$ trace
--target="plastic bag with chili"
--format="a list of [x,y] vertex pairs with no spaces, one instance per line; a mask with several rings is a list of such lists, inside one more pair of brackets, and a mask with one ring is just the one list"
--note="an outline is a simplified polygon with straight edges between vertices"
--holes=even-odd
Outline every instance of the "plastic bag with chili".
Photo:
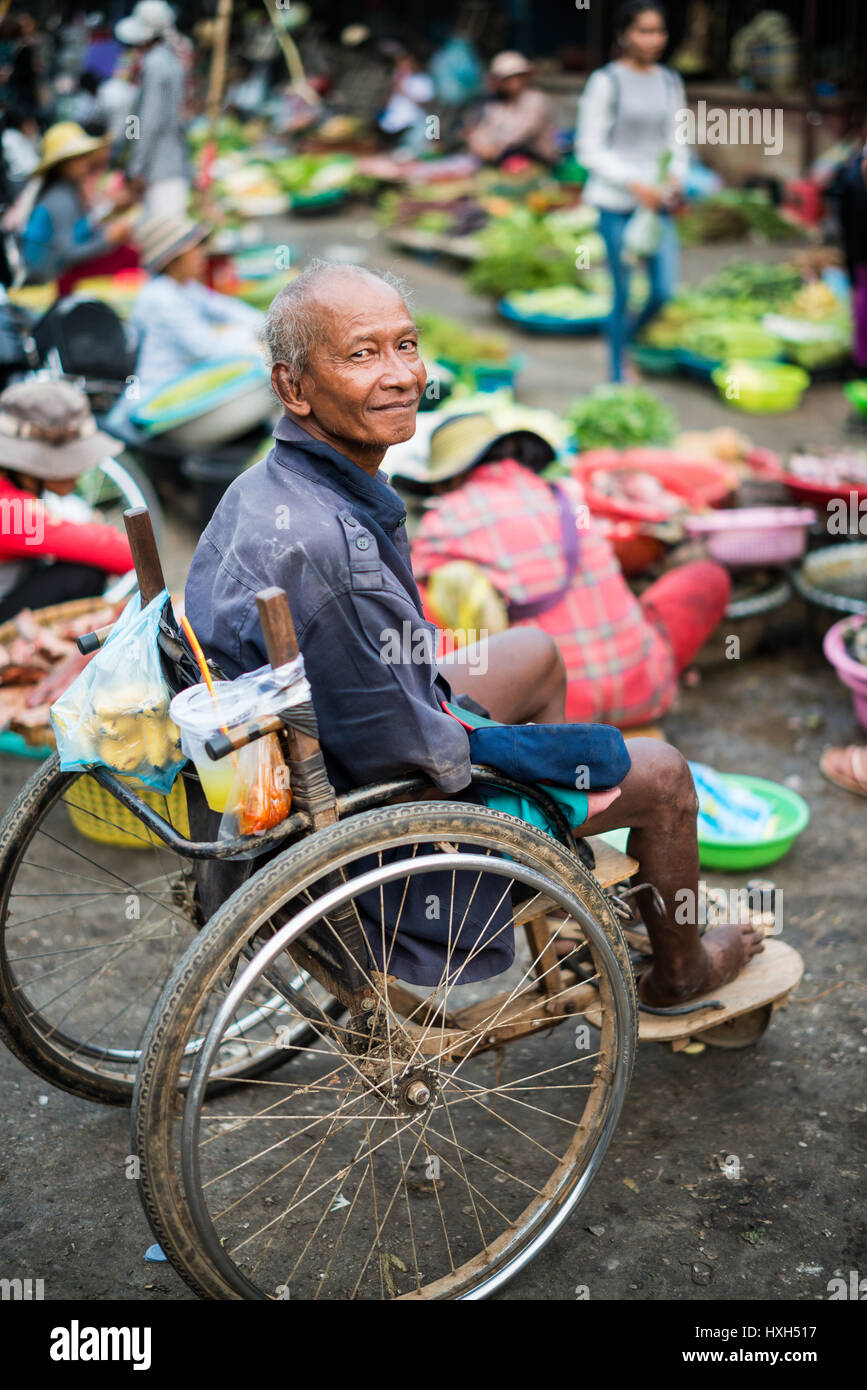
[[245,746],[235,754],[235,771],[225,811],[220,824],[219,839],[224,840],[240,836],[261,834],[280,823],[289,815],[292,801],[288,768],[283,758],[278,738],[274,733]]

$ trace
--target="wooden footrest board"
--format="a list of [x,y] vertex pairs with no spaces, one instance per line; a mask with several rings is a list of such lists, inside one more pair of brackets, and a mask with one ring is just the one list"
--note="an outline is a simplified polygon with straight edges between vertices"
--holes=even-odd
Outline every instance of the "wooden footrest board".
[[639,869],[638,861],[616,849],[598,836],[588,837],[587,842],[594,852],[596,863],[593,873],[600,886],[607,887],[629,878]]
[[[706,1009],[681,1016],[660,1016],[639,1011],[639,1040],[662,1042],[698,1035],[703,1031],[769,1004],[782,1001],[799,984],[804,968],[803,959],[794,948],[775,938],[766,938],[763,953],[754,957],[735,980],[710,992],[705,998],[722,1000],[724,1009]],[[601,1022],[601,1010],[595,1002],[584,1011],[588,1022],[598,1027]]]

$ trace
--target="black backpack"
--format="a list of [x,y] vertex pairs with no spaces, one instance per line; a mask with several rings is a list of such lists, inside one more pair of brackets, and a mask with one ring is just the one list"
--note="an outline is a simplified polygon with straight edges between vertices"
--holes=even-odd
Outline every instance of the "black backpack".
[[87,381],[100,381],[122,383],[134,372],[138,345],[134,331],[124,323],[110,306],[101,301],[72,295],[59,300],[47,311],[34,330],[34,336],[41,360],[51,366],[50,356],[56,352],[63,374],[83,378]]

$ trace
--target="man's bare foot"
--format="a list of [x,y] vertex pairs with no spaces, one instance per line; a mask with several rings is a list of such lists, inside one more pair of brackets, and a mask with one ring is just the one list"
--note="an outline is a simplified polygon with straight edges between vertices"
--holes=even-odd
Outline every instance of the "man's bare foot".
[[642,975],[639,984],[639,996],[642,1001],[658,1008],[681,1004],[733,980],[753,956],[763,951],[763,933],[748,924],[724,924],[710,930],[700,939],[700,950],[695,960],[680,967],[661,969],[658,961]]

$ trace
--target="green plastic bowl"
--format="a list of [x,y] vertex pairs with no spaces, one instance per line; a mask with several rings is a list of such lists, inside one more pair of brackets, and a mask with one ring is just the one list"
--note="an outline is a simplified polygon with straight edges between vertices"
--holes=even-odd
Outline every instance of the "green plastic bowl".
[[781,820],[776,832],[771,838],[752,842],[728,840],[699,833],[699,851],[700,863],[703,868],[727,871],[736,871],[759,868],[776,862],[787,854],[796,839],[809,823],[810,811],[806,801],[797,793],[778,783],[744,774],[724,774],[726,780],[759,796],[769,803]]
[[[773,362],[739,359],[726,362],[712,372],[712,379],[725,403],[736,409],[751,413],[780,413],[796,409],[804,391],[810,383],[810,375],[801,367]],[[729,398],[726,393],[730,378],[747,368],[759,375],[755,382],[741,383],[738,398]]]
[[861,416],[867,417],[867,381],[852,381],[845,384],[844,391],[849,400]]

